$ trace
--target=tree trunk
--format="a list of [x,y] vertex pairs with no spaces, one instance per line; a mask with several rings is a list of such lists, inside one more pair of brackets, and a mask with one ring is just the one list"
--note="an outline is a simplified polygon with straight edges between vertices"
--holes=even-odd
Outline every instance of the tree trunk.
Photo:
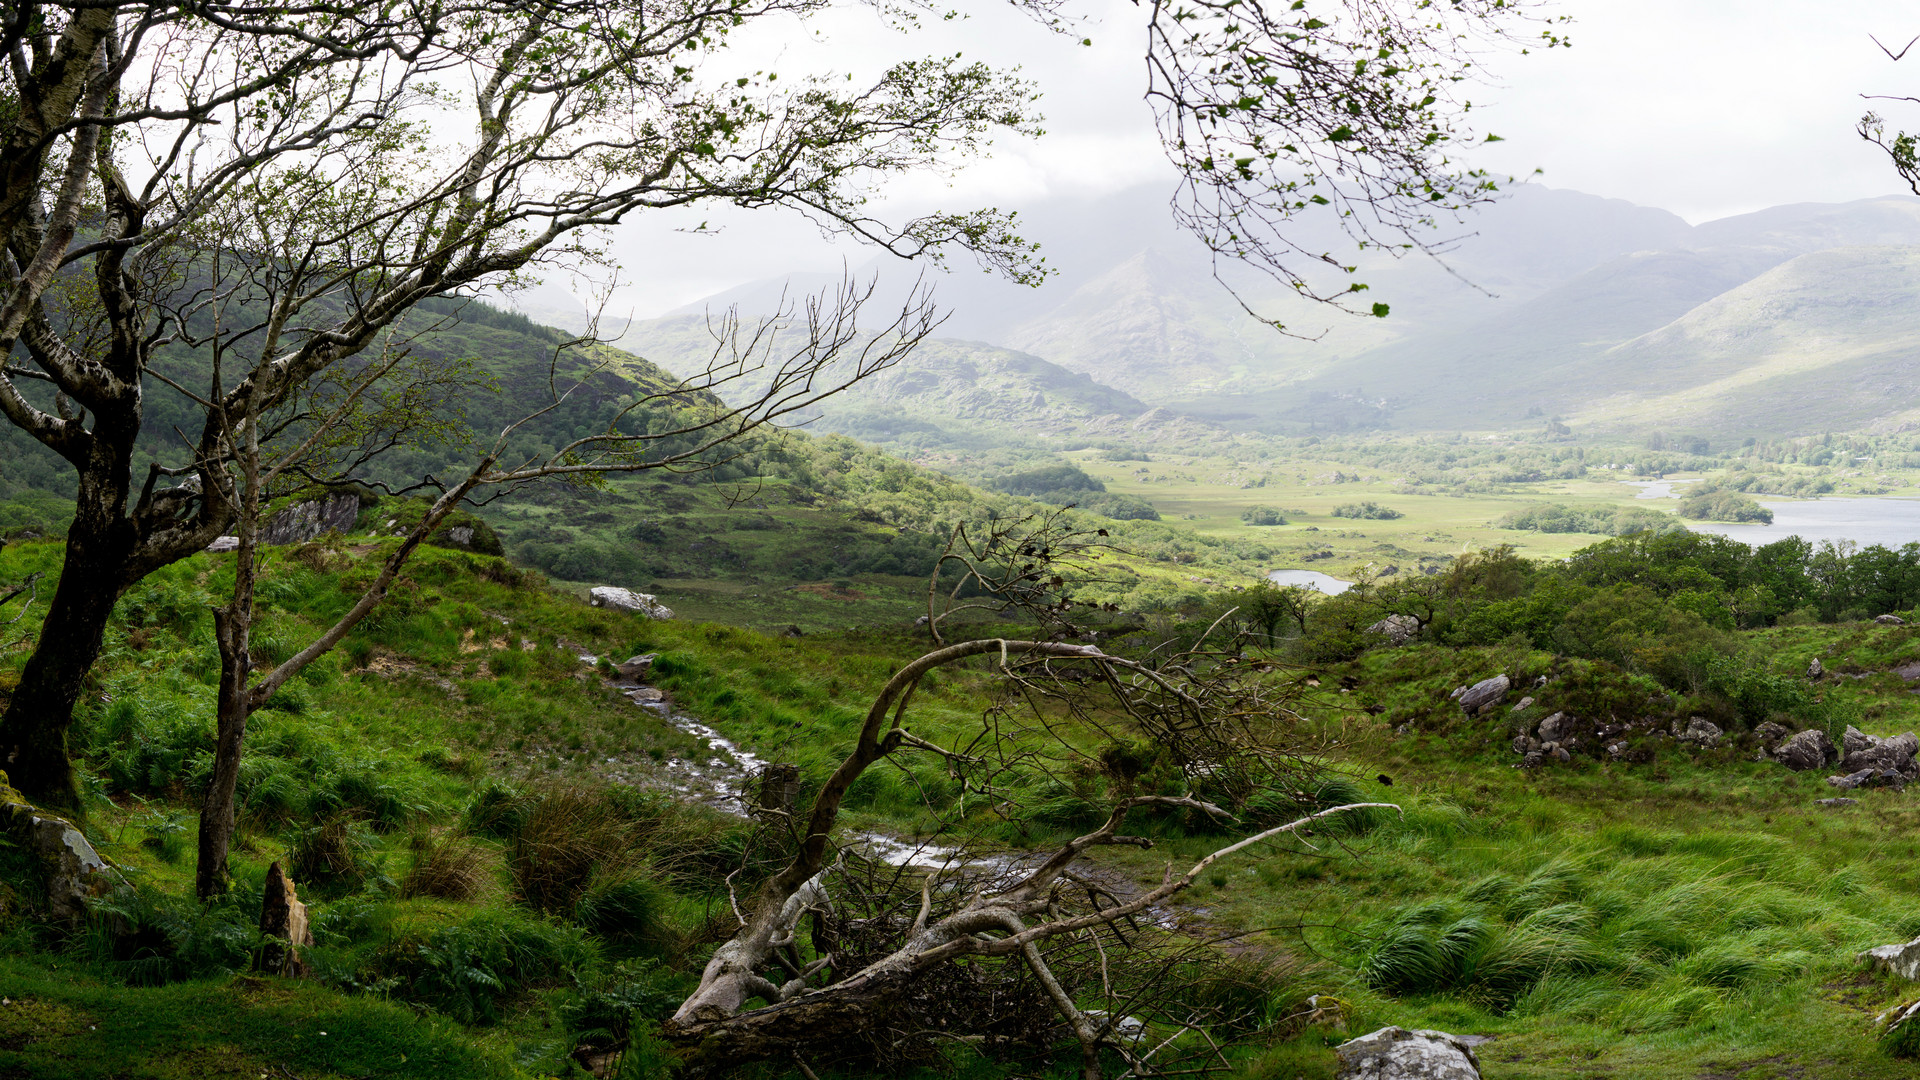
[[251,674],[249,618],[235,618],[233,610],[216,611],[214,617],[222,664],[216,716],[216,740],[214,766],[205,791],[200,815],[196,869],[196,893],[203,902],[225,892],[229,885],[227,861],[235,824],[234,798],[246,727],[251,712],[248,683]]
[[70,529],[61,575],[48,609],[36,650],[28,661],[4,717],[0,717],[0,764],[16,788],[39,804],[76,813],[81,811],[77,780],[67,753],[67,735],[84,682],[100,651],[106,626],[125,582],[133,531],[123,515],[129,480],[123,463],[116,481],[101,477],[103,470],[83,471],[76,517]]

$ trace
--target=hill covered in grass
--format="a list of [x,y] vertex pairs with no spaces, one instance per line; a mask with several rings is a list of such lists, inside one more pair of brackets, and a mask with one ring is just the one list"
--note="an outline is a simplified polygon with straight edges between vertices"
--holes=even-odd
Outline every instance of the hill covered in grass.
[[[659,622],[592,608],[506,560],[432,549],[413,565],[388,606],[257,715],[241,778],[234,895],[205,909],[188,899],[196,793],[208,767],[214,668],[207,609],[230,571],[222,556],[198,556],[156,575],[122,602],[75,737],[87,790],[85,832],[132,884],[77,933],[37,922],[30,871],[5,850],[0,1066],[33,1075],[164,1077],[286,1070],[305,1076],[559,1076],[616,1059],[634,1076],[666,1063],[650,1032],[731,928],[726,877],[757,858],[753,826],[718,798],[742,776],[689,716],[762,759],[795,763],[804,794],[837,762],[878,684],[927,646],[909,627],[788,636],[687,619]],[[1855,965],[1855,951],[1920,934],[1905,898],[1919,885],[1900,845],[1920,820],[1919,794],[1875,787],[1834,808],[1824,771],[1794,772],[1759,756],[1772,743],[1761,725],[1891,735],[1915,725],[1905,670],[1920,660],[1920,629],[1857,621],[1860,604],[1920,604],[1912,591],[1872,601],[1813,592],[1810,613],[1718,627],[1712,607],[1784,563],[1735,560],[1719,541],[1685,536],[1604,544],[1563,568],[1478,559],[1435,582],[1429,625],[1400,648],[1364,628],[1416,598],[1412,589],[1363,589],[1269,624],[1246,645],[1301,695],[1286,721],[1324,741],[1320,803],[1367,799],[1400,805],[1211,872],[1176,915],[1199,936],[1235,932],[1251,962],[1236,997],[1275,1017],[1302,1013],[1309,995],[1332,995],[1350,1034],[1390,1023],[1494,1036],[1480,1051],[1492,1075],[1694,1077],[1704,1070],[1778,1066],[1854,1078],[1906,1075],[1869,1020],[1911,989]],[[385,539],[361,534],[268,553],[257,643],[267,661],[286,654],[345,603]],[[876,774],[850,795],[847,834],[913,837],[962,795],[937,758]],[[265,865],[291,865],[312,908],[316,942],[304,982],[248,975]],[[1082,828],[1105,780],[1038,777],[1001,811],[979,804],[983,834],[1013,852],[1045,846]],[[993,699],[991,670],[962,666],[922,686],[913,728],[934,739],[968,737]],[[1336,1029],[1291,1023],[1234,1052],[1235,1074],[1330,1077]],[[1095,865],[1115,889],[1220,843],[1171,819],[1144,823],[1158,847],[1110,852]],[[1627,728],[1622,744],[1578,742],[1568,761],[1519,770],[1511,741],[1557,715]],[[647,680],[669,703],[664,713],[635,706],[591,659],[651,654]],[[1211,625],[1230,600],[1139,631],[1115,647],[1146,653]],[[0,548],[0,583],[57,571],[59,544],[32,540]],[[1866,589],[1896,568],[1876,555],[1803,580]],[[1480,716],[1462,712],[1451,691],[1500,673],[1514,689]],[[17,672],[38,608],[0,640],[0,694]],[[1078,1066],[1069,1053],[1054,1061],[956,1063],[979,1077]],[[1656,626],[1664,652],[1605,629],[1625,618]],[[1672,735],[1695,716],[1721,728],[1711,745]]]

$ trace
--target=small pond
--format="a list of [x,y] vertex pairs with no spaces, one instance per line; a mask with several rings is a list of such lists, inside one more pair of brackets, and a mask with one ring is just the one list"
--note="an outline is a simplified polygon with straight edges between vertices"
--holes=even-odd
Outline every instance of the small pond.
[[1351,583],[1316,571],[1294,569],[1272,570],[1268,575],[1269,579],[1281,586],[1303,586],[1317,590],[1326,595],[1338,595],[1346,591],[1351,587]]

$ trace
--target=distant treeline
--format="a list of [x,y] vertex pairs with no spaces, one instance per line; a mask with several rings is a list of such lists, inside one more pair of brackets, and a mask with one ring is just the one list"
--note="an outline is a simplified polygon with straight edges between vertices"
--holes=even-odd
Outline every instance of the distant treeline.
[[1695,688],[1737,651],[1733,631],[1778,625],[1860,621],[1895,612],[1913,622],[1920,604],[1920,542],[1899,547],[1814,544],[1795,536],[1755,548],[1715,534],[1642,532],[1597,543],[1560,562],[1526,559],[1507,547],[1466,555],[1440,575],[1361,583],[1340,597],[1321,598],[1266,587],[1234,599],[1241,611],[1311,663],[1348,659],[1385,641],[1369,628],[1390,614],[1417,619],[1422,641],[1458,647],[1523,643],[1529,647],[1610,662],[1680,689]]

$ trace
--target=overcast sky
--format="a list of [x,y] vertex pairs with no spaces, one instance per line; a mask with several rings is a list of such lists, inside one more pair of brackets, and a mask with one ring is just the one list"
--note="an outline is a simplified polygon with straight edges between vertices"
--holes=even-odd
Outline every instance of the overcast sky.
[[[1787,202],[1837,202],[1891,193],[1900,187],[1877,151],[1853,134],[1865,93],[1920,93],[1920,45],[1903,64],[1894,64],[1868,39],[1871,33],[1897,49],[1920,32],[1920,9],[1884,0],[1565,0],[1557,9],[1573,16],[1572,48],[1489,57],[1501,83],[1476,92],[1480,127],[1506,139],[1488,150],[1485,164],[1504,173],[1544,172],[1538,182],[1665,208],[1695,223]],[[1048,134],[1040,140],[1002,143],[993,157],[954,179],[910,178],[892,190],[905,206],[1014,206],[1051,196],[1095,195],[1166,176],[1142,93],[1138,7],[1116,0],[1082,3],[1094,46],[1082,48],[998,7],[912,36],[895,35],[863,16],[839,21],[817,40],[764,36],[745,45],[782,71],[825,66],[861,72],[914,48],[1019,64],[1042,85]],[[748,280],[871,257],[857,248],[827,244],[805,221],[758,212],[749,216],[704,212],[638,221],[623,228],[616,242],[626,281],[615,306],[645,317]],[[1883,111],[1920,129],[1920,107],[1883,103]],[[703,221],[723,227],[716,237],[676,232]]]

